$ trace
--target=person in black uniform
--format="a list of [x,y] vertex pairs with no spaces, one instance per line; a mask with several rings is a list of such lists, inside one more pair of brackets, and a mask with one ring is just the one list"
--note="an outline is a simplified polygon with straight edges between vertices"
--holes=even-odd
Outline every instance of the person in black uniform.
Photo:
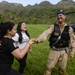
[[14,40],[12,40],[12,38],[15,34],[16,32],[16,28],[14,23],[10,22],[6,22],[4,23],[0,23],[0,41],[1,39],[0,44],[0,75],[22,75],[20,73],[15,70],[12,69],[12,66],[14,58],[15,57],[18,59],[22,59],[24,57],[28,50],[30,46],[30,45],[34,43],[34,39],[31,39],[21,51],[20,48],[18,48],[14,42]]

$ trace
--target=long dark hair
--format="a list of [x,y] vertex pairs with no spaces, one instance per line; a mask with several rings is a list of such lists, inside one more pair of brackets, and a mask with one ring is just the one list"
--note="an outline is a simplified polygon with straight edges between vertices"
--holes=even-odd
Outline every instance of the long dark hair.
[[4,36],[5,35],[6,35],[8,30],[12,30],[12,28],[13,28],[15,24],[12,22],[6,22],[4,23],[0,23],[0,40],[2,40]]
[[[19,22],[17,28],[17,32],[19,35],[19,40],[18,38],[20,44],[21,42],[22,44],[22,38],[21,27],[22,23],[25,23],[23,22]],[[30,36],[27,30],[25,32],[28,37],[30,38]]]

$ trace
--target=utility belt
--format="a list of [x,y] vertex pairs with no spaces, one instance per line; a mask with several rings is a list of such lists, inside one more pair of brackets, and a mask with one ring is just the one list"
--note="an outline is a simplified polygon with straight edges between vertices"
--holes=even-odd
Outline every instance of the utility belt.
[[66,53],[69,53],[69,48],[67,47],[60,48],[56,48],[54,45],[51,49],[57,51],[61,51],[65,50]]

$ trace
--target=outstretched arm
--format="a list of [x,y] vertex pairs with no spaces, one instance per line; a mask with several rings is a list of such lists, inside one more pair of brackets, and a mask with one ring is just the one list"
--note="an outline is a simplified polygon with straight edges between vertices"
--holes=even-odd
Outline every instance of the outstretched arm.
[[36,40],[36,42],[39,42],[37,43],[45,41],[50,34],[52,34],[52,33],[54,29],[54,25],[52,25],[49,29],[45,30]]
[[14,50],[12,53],[12,55],[18,59],[22,59],[28,51],[30,46],[33,44],[35,39],[31,39],[21,51],[19,48]]

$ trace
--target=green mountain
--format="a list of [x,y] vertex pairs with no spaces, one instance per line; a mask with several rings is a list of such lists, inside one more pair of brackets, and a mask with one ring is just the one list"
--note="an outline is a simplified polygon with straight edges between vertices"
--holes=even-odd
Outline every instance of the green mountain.
[[[28,5],[24,7],[22,4],[14,3],[9,3],[5,1],[0,2],[0,21],[9,21],[10,20],[16,23],[18,23],[20,21],[25,21],[26,23],[35,24],[39,24],[37,23],[42,24],[51,24],[57,21],[54,19],[57,11],[61,9],[65,11],[66,13],[70,12],[74,13],[75,9],[75,2],[71,0],[61,0],[61,1],[54,5],[52,4],[48,1],[44,1],[38,4],[37,3],[33,5]],[[67,22],[70,24],[74,23],[74,18],[75,14],[69,14],[68,17]]]

